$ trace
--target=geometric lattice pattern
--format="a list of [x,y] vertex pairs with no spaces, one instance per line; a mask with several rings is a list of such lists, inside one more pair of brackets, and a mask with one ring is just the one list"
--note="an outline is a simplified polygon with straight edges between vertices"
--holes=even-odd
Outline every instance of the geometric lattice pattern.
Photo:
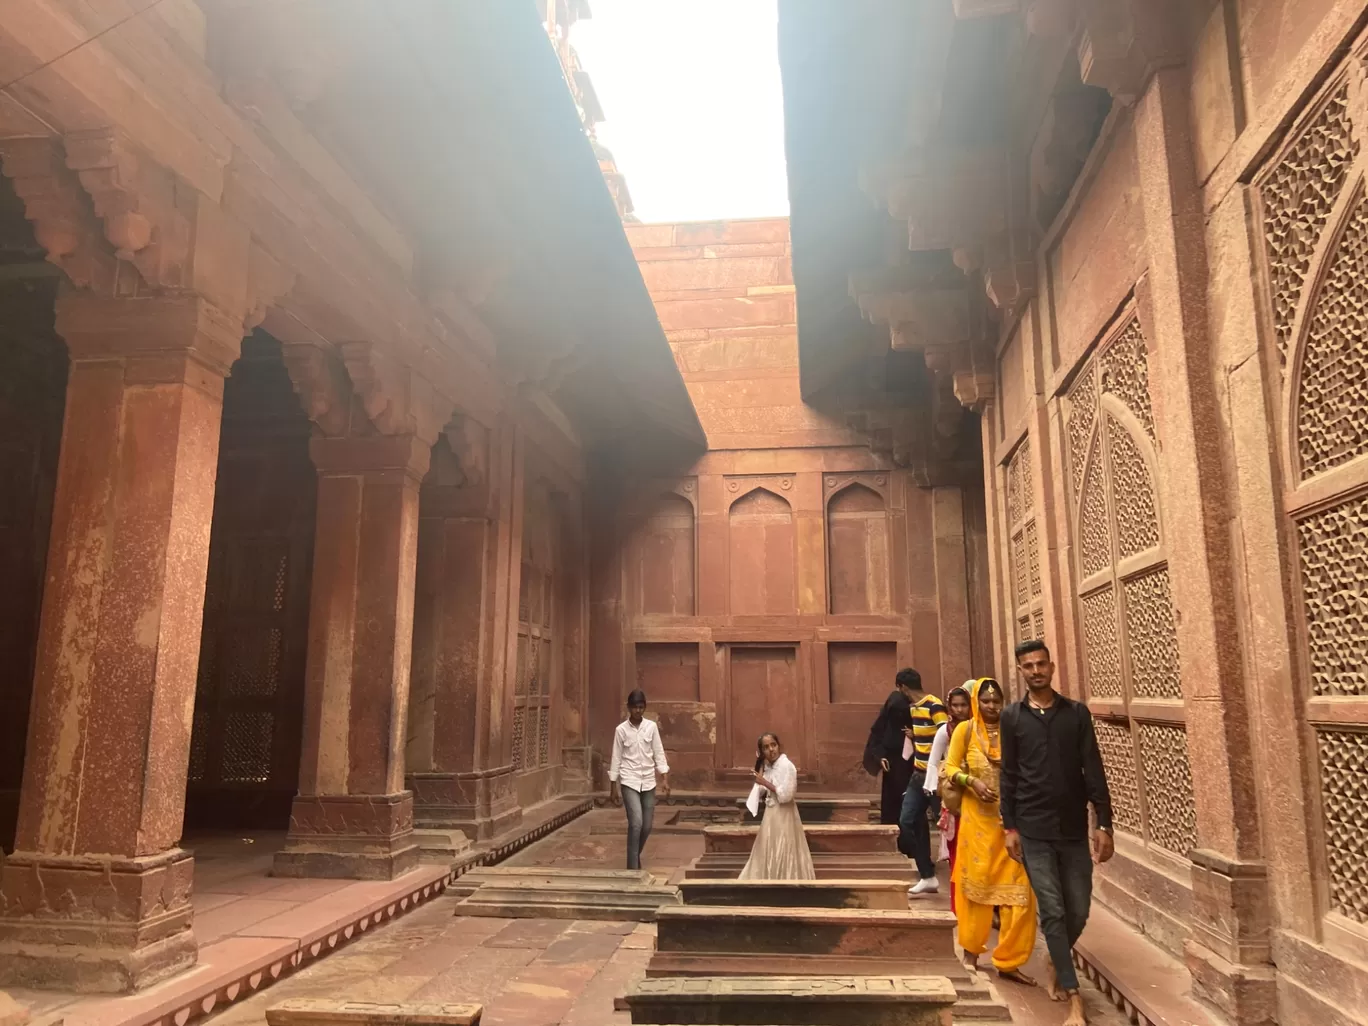
[[239,711],[227,714],[221,735],[222,752],[219,779],[225,783],[264,783],[270,779],[274,716],[269,711]]
[[1264,215],[1264,232],[1272,288],[1274,328],[1280,357],[1286,359],[1295,312],[1314,250],[1357,150],[1349,122],[1347,86],[1342,86],[1332,94],[1325,106],[1261,186]]
[[1114,828],[1139,836],[1143,833],[1139,789],[1136,772],[1136,763],[1132,734],[1128,725],[1098,719],[1095,723],[1095,731],[1106,774],[1113,807]]
[[1368,504],[1368,497],[1360,496],[1304,517],[1297,522],[1303,604],[1305,613],[1312,692],[1317,695],[1368,695]]
[[1080,495],[1083,474],[1097,406],[1097,398],[1094,366],[1090,362],[1076,381],[1067,395],[1067,413],[1066,422],[1070,453],[1070,462],[1073,492],[1075,496]]
[[1133,693],[1144,698],[1182,699],[1179,657],[1167,567],[1163,567],[1123,583],[1123,597]]
[[1031,519],[1026,525],[1024,532],[1028,566],[1029,590],[1029,598],[1036,598],[1042,595],[1042,585],[1040,559],[1036,525],[1035,521]]
[[1299,390],[1296,399],[1296,436],[1303,480],[1340,465],[1368,450],[1368,201],[1360,198],[1338,243],[1328,270],[1315,293],[1313,311],[1300,358]]
[[1356,922],[1368,924],[1368,733],[1325,730],[1317,733],[1322,791],[1331,909]]
[[1154,490],[1149,470],[1144,458],[1129,432],[1112,418],[1107,417],[1109,467],[1111,471],[1119,551],[1121,558],[1129,557],[1156,547],[1160,542]]
[[1100,460],[1096,458],[1099,447],[1095,442],[1084,483],[1080,514],[1081,562],[1084,576],[1089,577],[1108,568],[1112,563],[1111,534],[1107,506],[1103,471]]
[[1123,697],[1121,660],[1113,591],[1110,586],[1084,597],[1083,602],[1083,620],[1088,689],[1089,697]]
[[1126,327],[1121,331],[1100,356],[1103,390],[1119,398],[1139,420],[1150,437],[1154,438],[1154,426],[1148,382],[1147,348],[1138,318],[1133,317]]
[[1149,822],[1149,840],[1169,851],[1184,857],[1197,845],[1197,836],[1192,777],[1188,755],[1186,731],[1180,726],[1148,723],[1139,725],[1138,736]]
[[1028,565],[1029,557],[1024,529],[1015,533],[1011,540],[1015,605],[1020,606],[1026,605],[1030,598],[1030,573]]
[[511,763],[516,767],[521,767],[523,762],[524,748],[525,723],[527,711],[525,706],[517,705],[513,711]]

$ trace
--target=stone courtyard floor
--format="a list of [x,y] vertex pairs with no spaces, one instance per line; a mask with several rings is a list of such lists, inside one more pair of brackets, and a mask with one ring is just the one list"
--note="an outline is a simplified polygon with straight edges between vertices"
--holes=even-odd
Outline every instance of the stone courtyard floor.
[[[230,1007],[208,1020],[215,1026],[257,1026],[265,1022],[265,1009],[288,998],[338,998],[384,1002],[407,1001],[477,1002],[483,1005],[485,1026],[587,1026],[631,1022],[627,1012],[614,1010],[614,1000],[643,975],[653,949],[655,925],[596,921],[454,917],[455,897],[439,897],[394,923],[379,928],[277,984]],[[609,808],[586,814],[503,864],[617,869],[624,864],[625,838],[614,828],[622,822],[622,812]],[[679,878],[683,867],[702,852],[702,834],[662,831],[650,838],[644,866],[662,881]],[[1043,993],[1001,983],[1000,988],[1019,1024],[1054,1024],[1063,1020],[1063,1008],[1046,1000]],[[1088,1006],[1096,1026],[1122,1026],[1127,1020],[1091,985],[1086,987]],[[1027,970],[1043,979],[1042,945]],[[943,908],[948,904],[943,893],[932,901]]]

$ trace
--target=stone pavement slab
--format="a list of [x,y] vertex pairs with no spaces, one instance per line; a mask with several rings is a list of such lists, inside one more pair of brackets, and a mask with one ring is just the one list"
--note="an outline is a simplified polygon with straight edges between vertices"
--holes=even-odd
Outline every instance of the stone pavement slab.
[[474,1004],[393,1003],[296,998],[284,1001],[267,1009],[266,1019],[269,1026],[476,1026],[481,1020],[481,1006]]
[[757,977],[645,979],[626,993],[633,1023],[721,1024],[725,1026],[756,1026],[775,1023],[785,1026],[950,1026],[951,1009],[957,997],[950,980],[936,977],[762,976]]

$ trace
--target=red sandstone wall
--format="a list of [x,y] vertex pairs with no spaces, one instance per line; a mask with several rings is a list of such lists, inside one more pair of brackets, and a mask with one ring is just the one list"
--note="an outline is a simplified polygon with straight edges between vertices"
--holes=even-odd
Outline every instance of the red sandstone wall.
[[[631,242],[710,444],[706,455],[679,477],[627,480],[597,518],[602,540],[595,557],[594,700],[591,714],[601,751],[630,688],[643,687],[661,724],[678,785],[690,789],[736,788],[746,774],[760,730],[776,730],[814,788],[871,790],[875,784],[858,766],[867,730],[900,665],[916,665],[934,690],[968,675],[969,662],[964,513],[959,489],[924,490],[867,448],[860,434],[804,405],[799,390],[797,337],[786,219],[627,226]],[[947,600],[951,616],[938,616],[937,600]]]

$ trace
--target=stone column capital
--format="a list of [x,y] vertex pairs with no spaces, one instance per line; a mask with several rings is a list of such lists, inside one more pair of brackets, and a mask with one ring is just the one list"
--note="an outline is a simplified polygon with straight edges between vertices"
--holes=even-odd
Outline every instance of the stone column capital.
[[431,447],[454,411],[455,402],[440,393],[429,379],[401,359],[374,342],[343,342],[339,347],[342,359],[367,416],[377,430],[386,435],[413,434]]
[[310,440],[310,455],[320,476],[359,476],[378,479],[406,477],[417,483],[426,475],[430,462],[431,444],[416,434],[402,434],[339,438],[317,437]]
[[186,383],[221,396],[222,382],[240,353],[242,334],[241,321],[191,292],[116,299],[82,291],[62,295],[55,304],[55,331],[65,340],[72,362],[123,362],[126,384]]

